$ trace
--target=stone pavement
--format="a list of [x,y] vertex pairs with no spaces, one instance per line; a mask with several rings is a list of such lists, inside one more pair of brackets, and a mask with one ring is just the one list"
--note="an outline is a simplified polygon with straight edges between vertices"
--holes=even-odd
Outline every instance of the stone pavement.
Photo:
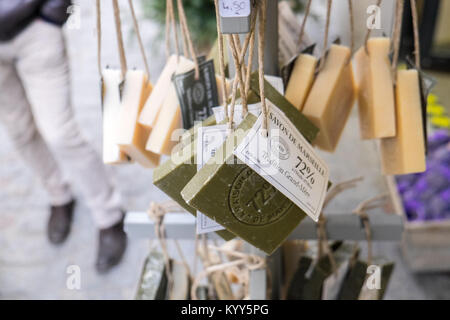
[[[39,183],[23,165],[9,142],[5,132],[0,128],[0,225],[0,299],[129,299],[133,297],[142,264],[149,247],[149,241],[130,241],[123,263],[107,275],[101,276],[97,275],[94,268],[97,236],[89,211],[81,200],[77,206],[72,234],[64,245],[54,248],[47,241],[45,232],[48,212],[46,195]],[[101,120],[99,88],[99,79],[96,66],[96,49],[94,0],[78,0],[82,12],[80,29],[66,30],[73,80],[73,102],[77,118],[85,134],[99,151],[101,144]],[[395,260],[397,264],[387,295],[388,299],[450,298],[450,278],[447,274],[439,275],[411,275],[402,261],[398,243],[375,244],[375,251]],[[152,172],[135,165],[109,168],[123,194],[127,210],[144,210],[151,201],[165,199],[164,195],[152,185]],[[164,44],[157,36],[159,26],[141,20],[141,27],[150,62],[153,82],[163,66],[164,60]],[[103,64],[118,67],[118,61],[111,4],[103,1]],[[129,66],[143,67],[129,15],[124,11],[124,21],[123,26]],[[81,270],[81,290],[69,290],[66,285],[69,265],[78,265]],[[183,241],[182,245],[186,252],[192,252],[193,241]],[[366,197],[361,192],[348,195],[352,201]],[[376,182],[368,181],[364,188],[365,192],[373,192],[371,188]],[[336,204],[334,209],[343,211],[346,198]],[[354,115],[352,127],[345,131],[350,136],[356,124]],[[342,180],[345,175],[340,174],[335,177],[336,181]],[[349,151],[341,149],[339,158]],[[368,166],[373,167],[378,164],[372,160]],[[373,145],[365,144],[364,148],[371,149]],[[191,260],[193,254],[187,254]]]

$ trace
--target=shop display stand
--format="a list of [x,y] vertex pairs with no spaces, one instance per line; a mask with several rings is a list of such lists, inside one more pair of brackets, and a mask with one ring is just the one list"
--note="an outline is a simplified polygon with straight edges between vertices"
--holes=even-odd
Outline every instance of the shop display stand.
[[[278,250],[268,258],[267,268],[270,268],[272,289],[271,296],[267,298],[267,269],[261,269],[250,272],[250,300],[279,299],[281,294],[281,284],[283,279],[282,266],[282,251]],[[326,231],[329,240],[366,241],[366,235],[363,224],[358,216],[352,213],[334,214],[327,215]],[[394,213],[387,214],[381,210],[370,212],[370,222],[373,241],[400,241],[403,229],[402,217]],[[267,17],[265,59],[266,75],[278,75],[278,53],[274,44],[278,43],[278,34],[277,30],[278,20],[278,0],[267,0]],[[196,218],[187,213],[167,213],[164,220],[167,239],[194,240],[196,232]],[[146,212],[127,212],[125,220],[125,230],[130,238],[139,239],[156,239],[154,224]],[[306,218],[289,236],[287,240],[312,240],[317,239],[317,224],[310,219]],[[263,252],[248,244],[244,247],[247,253],[265,256]],[[211,233],[207,235],[211,239],[220,239],[215,233]],[[231,73],[235,70],[230,68]]]

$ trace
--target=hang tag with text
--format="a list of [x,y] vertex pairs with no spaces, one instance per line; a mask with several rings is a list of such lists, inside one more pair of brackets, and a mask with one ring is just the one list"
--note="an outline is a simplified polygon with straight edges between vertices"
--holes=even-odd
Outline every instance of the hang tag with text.
[[196,121],[202,121],[212,115],[212,108],[219,104],[218,93],[213,60],[206,61],[200,60],[199,65],[200,74],[198,79],[195,79],[195,70],[191,70],[185,73],[176,75],[173,76],[173,80],[182,112],[183,125],[184,129],[191,129]]
[[[216,151],[224,142],[227,136],[227,125],[214,125],[216,126],[202,127],[198,127],[197,148],[197,170],[200,170],[209,159],[215,155]],[[197,212],[197,234],[202,234],[226,229],[219,224],[205,215],[198,211]]]
[[262,129],[263,115],[260,116],[248,134],[234,151],[235,155],[293,202],[310,217],[317,222],[321,212],[327,189],[329,177],[329,169],[326,163],[318,156],[313,148],[281,110],[274,105],[270,103],[268,118],[268,136],[263,136]]

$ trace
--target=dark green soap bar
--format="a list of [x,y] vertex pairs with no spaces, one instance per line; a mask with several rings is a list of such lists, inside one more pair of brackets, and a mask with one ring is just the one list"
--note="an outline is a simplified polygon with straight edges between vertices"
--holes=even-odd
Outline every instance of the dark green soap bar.
[[[196,140],[190,141],[190,139],[185,137],[187,144],[182,148],[173,154],[171,158],[156,168],[153,173],[153,184],[165,193],[191,214],[196,215],[196,209],[188,205],[182,198],[180,193],[183,188],[192,178],[197,173],[196,154]],[[227,241],[233,239],[235,236],[227,230],[222,230],[217,232],[217,234]],[[204,122],[205,126],[215,124],[215,119],[212,123],[210,117]],[[194,136],[194,130],[190,136]]]
[[235,141],[235,145],[239,144],[256,121],[256,117],[249,113],[235,131],[228,137],[226,142],[216,151],[216,155],[197,173],[181,192],[183,199],[190,205],[216,221],[236,235],[240,237],[254,246],[269,254],[279,247],[305,216],[303,211],[248,166],[241,163],[233,154],[233,148],[225,148],[230,141]]
[[302,256],[299,261],[297,269],[294,274],[288,288],[287,296],[287,300],[301,300],[305,285],[307,281],[307,277],[306,274],[313,262],[313,258],[308,256]]
[[365,267],[366,274],[365,274],[360,292],[356,299],[363,300],[382,300],[387,289],[392,273],[394,269],[394,263],[385,259],[380,257],[372,260],[371,264],[379,267],[381,272],[380,287],[379,289],[372,289],[367,286],[367,280],[371,275],[367,273],[367,269],[368,265],[366,261],[360,261],[360,265]]
[[168,281],[166,273],[164,258],[162,254],[154,249],[148,256],[145,261],[141,275],[138,288],[136,295],[136,300],[165,300],[167,296],[167,283]]

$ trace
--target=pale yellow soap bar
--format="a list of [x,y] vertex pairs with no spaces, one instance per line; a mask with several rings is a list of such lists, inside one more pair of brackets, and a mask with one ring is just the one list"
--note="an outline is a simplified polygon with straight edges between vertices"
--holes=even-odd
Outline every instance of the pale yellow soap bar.
[[[179,141],[180,136],[176,134],[175,130],[180,129],[182,129],[182,122],[181,107],[180,107],[176,91],[174,85],[171,83],[169,87],[169,91],[158,117],[158,120],[151,133],[146,145],[146,149],[154,153],[159,154],[170,155],[173,148]],[[181,130],[179,132],[181,135]]]
[[370,139],[390,137],[394,137],[396,132],[395,117],[395,112],[394,89],[389,56],[391,43],[389,38],[382,37],[369,39],[367,44],[368,56],[364,46],[358,50],[355,56],[355,68],[358,90],[358,97],[359,115],[361,134],[362,139]]
[[352,64],[348,63],[351,50],[347,47],[339,45],[332,45],[328,54],[322,70],[319,72],[308,96],[302,113],[317,126],[320,130],[319,134],[314,142],[319,148],[331,152],[335,150],[345,126],[354,103],[355,93]]
[[396,90],[395,94],[396,102],[396,122],[397,132],[395,137],[381,139],[380,147],[382,167],[383,173],[387,175],[395,175],[422,172],[426,170],[426,161],[422,117],[419,79],[417,70],[399,70],[397,76]]
[[141,165],[148,168],[152,168],[158,165],[160,157],[159,155],[145,150],[145,145],[150,133],[150,129],[146,128],[138,123],[138,117],[152,89],[152,87],[144,72],[140,70],[129,70],[126,74],[122,97],[121,108],[119,116],[119,124],[117,134],[117,143],[122,151],[126,152],[130,157]]
[[121,70],[106,69],[102,71],[103,86],[102,91],[103,97],[102,115],[103,121],[103,162],[106,164],[114,164],[129,163],[130,159],[125,152],[121,151],[116,142],[116,132],[117,134],[119,116],[121,105],[119,86],[122,81]]
[[173,74],[178,70],[179,73],[183,72],[182,69],[188,71],[193,68],[194,65],[192,61],[182,56],[171,55],[168,60],[147,101],[139,117],[139,123],[149,128],[153,128],[156,124],[157,119],[162,106],[168,94]]
[[302,111],[307,97],[313,84],[315,77],[315,72],[317,63],[317,59],[313,56],[308,54],[302,54],[298,56],[296,61],[289,81],[287,87],[285,96],[289,102],[293,105],[300,111]]

